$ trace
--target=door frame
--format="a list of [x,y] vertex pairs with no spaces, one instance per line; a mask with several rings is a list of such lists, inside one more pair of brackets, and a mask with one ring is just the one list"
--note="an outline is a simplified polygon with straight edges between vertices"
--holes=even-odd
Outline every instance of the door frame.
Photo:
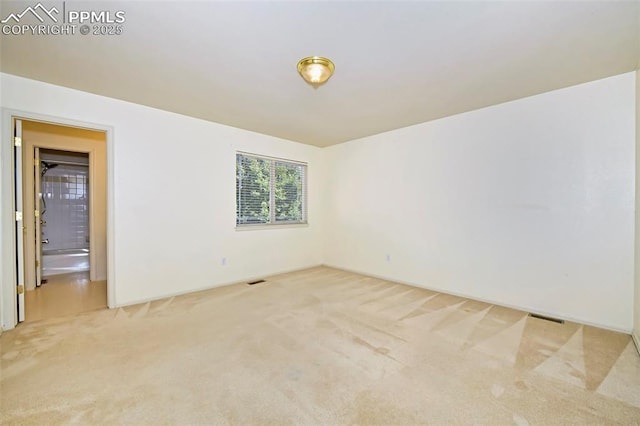
[[13,135],[14,119],[18,119],[106,132],[107,187],[107,305],[110,309],[116,307],[116,293],[115,284],[116,280],[115,257],[115,219],[114,188],[115,184],[114,161],[114,130],[112,126],[41,114],[37,113],[6,108],[1,108],[2,114],[0,125],[0,245],[1,252],[0,259],[0,282],[1,330],[13,329],[18,322],[17,311],[17,264],[15,220],[15,179],[13,159]]
[[[41,207],[42,203],[42,183],[40,173],[41,168],[40,157],[40,148],[34,145],[34,159],[30,168],[33,172],[28,174],[33,176],[33,180],[32,191],[29,198],[33,201],[33,210],[37,210],[39,214],[33,218],[35,236],[34,240],[35,244],[31,253],[27,249],[27,254],[33,254],[36,261],[32,264],[26,261],[31,256],[24,256],[23,261],[27,267],[35,269],[35,280],[34,284],[36,288],[41,286],[42,280],[41,274],[43,266],[42,263],[42,226],[40,220],[40,216],[43,212]],[[24,174],[22,179],[27,189],[30,189]],[[24,209],[23,214],[23,218],[29,210],[23,203]],[[25,278],[25,288],[27,285]],[[23,197],[25,195],[23,189]]]

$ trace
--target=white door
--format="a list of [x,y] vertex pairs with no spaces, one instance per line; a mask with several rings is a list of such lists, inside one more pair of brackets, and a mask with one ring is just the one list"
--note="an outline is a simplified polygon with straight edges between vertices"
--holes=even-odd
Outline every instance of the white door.
[[42,228],[44,216],[44,208],[43,195],[41,186],[42,168],[40,162],[40,149],[37,147],[34,148],[34,168],[34,200],[35,240],[35,257],[36,279],[35,283],[37,287],[41,286],[42,282]]
[[23,214],[23,202],[22,173],[23,169],[22,164],[22,121],[16,119],[14,131],[14,161],[15,179],[16,233],[17,274],[17,304],[18,322],[24,321],[25,317],[24,278],[24,254],[23,250],[24,244],[24,236],[25,226],[22,218]]

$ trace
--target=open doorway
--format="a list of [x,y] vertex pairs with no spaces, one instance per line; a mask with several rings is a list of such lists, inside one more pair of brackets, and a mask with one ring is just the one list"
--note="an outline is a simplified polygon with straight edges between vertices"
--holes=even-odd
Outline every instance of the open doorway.
[[89,260],[90,239],[89,224],[89,157],[86,153],[36,148],[39,152],[40,174],[40,183],[37,189],[39,205],[38,205],[41,234],[41,283],[36,282],[36,286],[46,283],[50,277],[60,275],[90,271]]
[[26,120],[19,120],[22,134],[22,168],[21,191],[23,210],[23,257],[17,261],[23,264],[25,290],[23,312],[25,321],[31,321],[69,315],[107,307],[106,213],[107,209],[106,167],[106,132]]

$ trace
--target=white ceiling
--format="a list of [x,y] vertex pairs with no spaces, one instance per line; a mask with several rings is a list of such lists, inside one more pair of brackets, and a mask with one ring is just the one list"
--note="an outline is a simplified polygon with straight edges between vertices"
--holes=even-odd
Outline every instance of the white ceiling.
[[[319,2],[303,1],[221,2],[66,2],[66,7],[127,12],[122,36],[1,36],[1,71],[318,146],[325,146],[637,69],[640,61],[640,1],[589,1]],[[336,63],[336,72],[329,82],[317,90],[303,82],[296,70],[297,60],[310,55],[328,56]],[[37,2],[3,2],[0,11],[3,18]],[[63,3],[43,1],[48,6]]]

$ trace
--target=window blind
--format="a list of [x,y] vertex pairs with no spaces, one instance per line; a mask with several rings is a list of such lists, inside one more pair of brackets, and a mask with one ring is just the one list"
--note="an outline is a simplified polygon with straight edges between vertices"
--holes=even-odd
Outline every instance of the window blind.
[[236,222],[237,226],[297,223],[306,223],[306,177],[307,165],[303,163],[260,156],[251,154],[236,153]]

